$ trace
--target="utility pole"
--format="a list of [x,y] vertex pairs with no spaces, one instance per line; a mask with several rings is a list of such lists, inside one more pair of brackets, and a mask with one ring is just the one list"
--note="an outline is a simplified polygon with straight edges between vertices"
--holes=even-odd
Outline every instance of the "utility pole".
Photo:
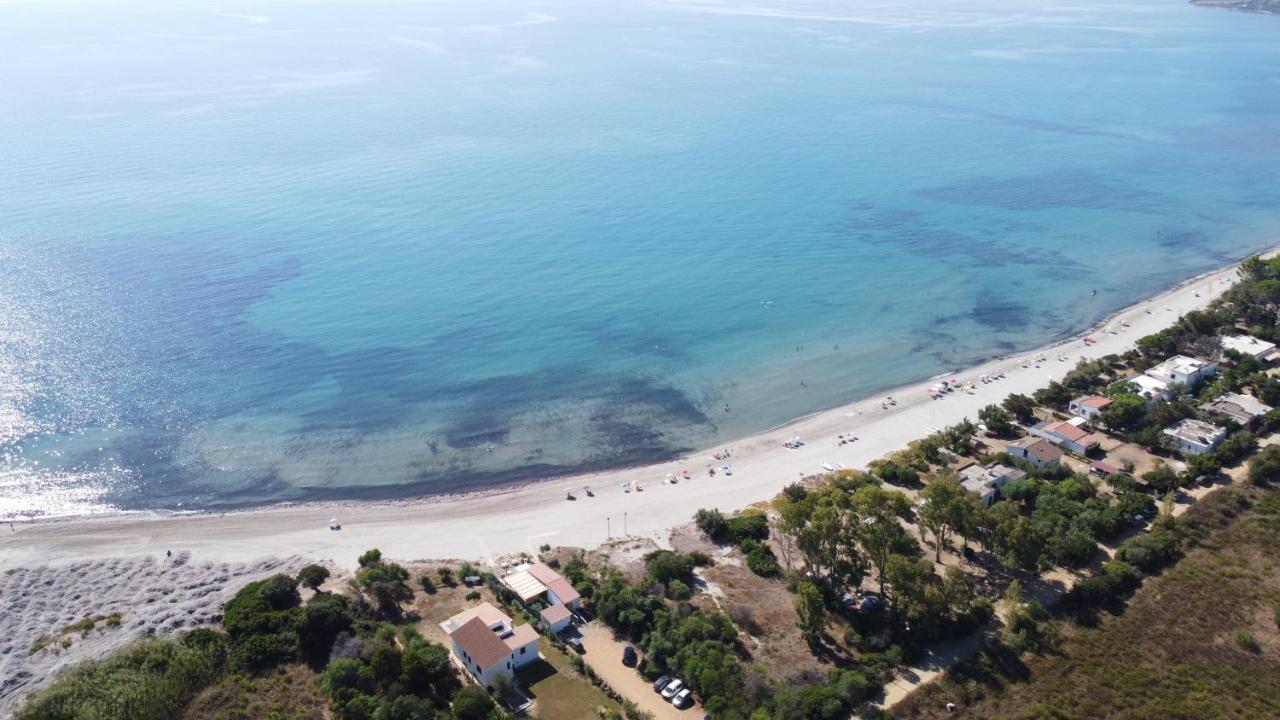
[[627,525],[627,513],[628,512],[624,511],[624,536],[628,536]]
[[611,534],[610,517],[606,515],[607,538],[611,538]]

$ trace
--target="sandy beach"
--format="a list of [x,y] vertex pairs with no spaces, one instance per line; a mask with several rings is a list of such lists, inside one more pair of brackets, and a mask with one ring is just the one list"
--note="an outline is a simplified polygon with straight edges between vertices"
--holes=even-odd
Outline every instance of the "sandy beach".
[[[361,551],[378,546],[387,556],[409,560],[445,557],[468,558],[488,563],[502,554],[536,550],[541,544],[590,547],[624,535],[649,537],[665,546],[667,530],[688,520],[699,507],[717,507],[728,512],[769,498],[798,477],[822,472],[824,466],[857,468],[943,426],[976,416],[979,409],[1014,393],[1029,394],[1072,369],[1078,360],[1126,351],[1139,338],[1172,324],[1181,314],[1204,306],[1228,287],[1237,276],[1235,265],[1191,279],[1145,302],[1128,307],[1089,330],[1054,345],[993,360],[949,376],[977,386],[972,394],[959,389],[935,400],[926,391],[939,380],[931,379],[872,398],[817,413],[765,432],[669,462],[565,478],[483,492],[391,502],[343,502],[284,505],[219,514],[131,514],[37,521],[0,529],[0,568],[63,564],[87,559],[185,552],[198,561],[243,562],[267,556],[304,556],[350,568]],[[691,478],[671,485],[665,478],[688,469]],[[795,450],[782,443],[798,435],[806,444]],[[851,433],[859,440],[842,446],[836,436]],[[977,381],[983,375],[1004,375],[990,384]],[[331,517],[342,523],[340,532],[327,528]],[[638,483],[644,490],[624,492],[622,485]],[[714,455],[731,448],[731,458],[717,461]],[[885,396],[896,398],[896,405],[881,407]],[[708,476],[707,466],[718,468],[715,477]],[[570,488],[577,500],[565,498]]]

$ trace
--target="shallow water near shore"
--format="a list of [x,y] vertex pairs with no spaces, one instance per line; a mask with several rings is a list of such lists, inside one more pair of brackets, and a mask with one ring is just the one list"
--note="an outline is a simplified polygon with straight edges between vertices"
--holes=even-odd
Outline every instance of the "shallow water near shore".
[[1074,332],[1179,280],[1274,244],[1280,221],[1280,51],[1274,18],[1198,9],[1180,2],[962,4],[615,2],[287,3],[23,3],[0,5],[0,372],[0,518],[83,513],[120,508],[216,508],[291,499],[417,495],[652,460],[750,433],[819,409]]

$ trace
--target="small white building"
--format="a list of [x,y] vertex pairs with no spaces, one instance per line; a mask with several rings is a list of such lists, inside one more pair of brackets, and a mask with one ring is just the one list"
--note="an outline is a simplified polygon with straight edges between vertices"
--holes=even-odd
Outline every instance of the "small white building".
[[1091,395],[1074,398],[1070,403],[1068,409],[1071,414],[1089,421],[1095,420],[1112,402],[1111,398],[1098,395]]
[[1181,355],[1177,355],[1147,370],[1145,374],[1167,384],[1178,383],[1184,385],[1189,389],[1193,389],[1202,382],[1216,374],[1218,369],[1217,363],[1204,359]]
[[1202,406],[1205,411],[1216,416],[1231,420],[1245,427],[1250,427],[1259,419],[1271,411],[1272,407],[1249,395],[1234,393],[1227,393]]
[[539,658],[539,635],[531,625],[513,626],[511,619],[491,604],[483,603],[458,614],[441,623],[440,627],[448,634],[452,642],[452,653],[457,663],[463,667],[484,687],[492,689],[495,678],[501,674],[511,680],[516,671]]
[[1026,477],[1026,472],[1000,464],[993,464],[984,468],[974,463],[959,469],[958,473],[961,477],[961,484],[967,491],[977,494],[985,504],[990,505],[995,501],[999,489],[1012,482]]
[[1142,396],[1149,403],[1156,401],[1169,399],[1168,383],[1157,379],[1146,374],[1140,374],[1124,379],[1123,383],[1136,386],[1136,394]]
[[565,604],[556,604],[544,608],[540,613],[540,617],[552,633],[558,633],[570,626],[572,616],[572,612]]
[[1227,432],[1224,428],[1195,419],[1185,419],[1162,431],[1164,435],[1172,438],[1178,449],[1183,455],[1200,455],[1211,451],[1226,438]]
[[1041,468],[1060,463],[1062,456],[1062,451],[1043,438],[1029,436],[1009,443],[1006,447],[1006,452],[1013,456],[1024,459]]
[[1082,429],[1084,418],[1077,417],[1066,421],[1045,421],[1028,430],[1031,434],[1045,439],[1057,446],[1075,454],[1083,455],[1099,443],[1098,438]]
[[1239,335],[1235,336],[1222,336],[1220,339],[1225,358],[1225,351],[1230,350],[1251,356],[1263,363],[1271,362],[1277,358],[1277,349],[1275,344],[1266,341],[1249,335]]

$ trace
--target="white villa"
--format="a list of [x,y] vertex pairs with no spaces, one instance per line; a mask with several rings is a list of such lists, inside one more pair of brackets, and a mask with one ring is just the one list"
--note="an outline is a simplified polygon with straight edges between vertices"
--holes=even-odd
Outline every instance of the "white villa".
[[1061,461],[1063,453],[1051,443],[1043,438],[1029,436],[1009,443],[1006,447],[1006,451],[1012,456],[1024,459],[1041,468],[1056,464]]
[[1090,449],[1099,444],[1098,438],[1082,429],[1085,420],[1079,416],[1066,421],[1045,421],[1029,429],[1031,434],[1045,439],[1057,446],[1075,454],[1083,455]]
[[1163,430],[1163,434],[1173,439],[1179,451],[1185,455],[1200,455],[1211,451],[1226,438],[1227,432],[1224,428],[1195,419],[1185,419],[1174,425]]
[[1137,393],[1149,402],[1159,400],[1167,400],[1169,396],[1168,383],[1157,379],[1145,373],[1124,379],[1125,383],[1137,386]]
[[1175,383],[1183,384],[1189,389],[1193,389],[1200,383],[1216,374],[1218,369],[1217,363],[1208,360],[1181,355],[1177,355],[1147,370],[1145,374],[1168,385]]
[[452,653],[456,662],[467,670],[482,686],[492,689],[495,678],[500,675],[511,679],[516,671],[539,658],[539,635],[531,625],[512,626],[511,618],[489,603],[483,603],[458,614],[441,623],[440,627],[448,634],[452,642]]
[[961,484],[965,489],[978,495],[986,505],[991,505],[995,500],[999,489],[1011,482],[1025,478],[1026,472],[1000,464],[993,464],[984,468],[974,462],[958,470],[962,480]]
[[1247,335],[1239,335],[1237,336],[1222,336],[1220,339],[1223,351],[1230,350],[1251,356],[1264,363],[1277,359],[1277,350],[1275,344]]
[[1076,397],[1071,401],[1068,409],[1071,414],[1089,421],[1095,420],[1112,402],[1110,398],[1098,395]]

